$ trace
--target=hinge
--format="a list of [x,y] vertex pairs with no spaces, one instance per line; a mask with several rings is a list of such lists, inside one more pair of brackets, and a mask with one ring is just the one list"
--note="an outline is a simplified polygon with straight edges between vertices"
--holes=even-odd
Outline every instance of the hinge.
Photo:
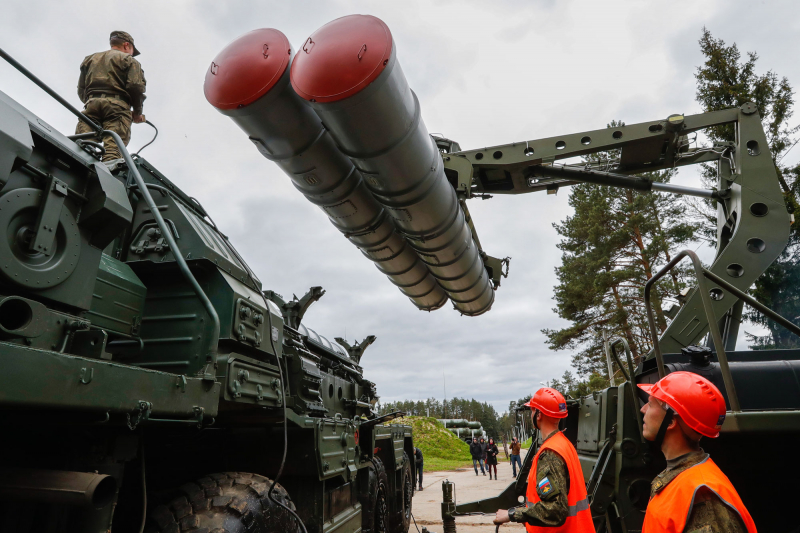
[[61,215],[61,211],[68,192],[67,184],[52,176],[48,176],[45,188],[42,192],[42,199],[38,214],[35,233],[31,239],[30,250],[49,256],[54,252],[56,232]]

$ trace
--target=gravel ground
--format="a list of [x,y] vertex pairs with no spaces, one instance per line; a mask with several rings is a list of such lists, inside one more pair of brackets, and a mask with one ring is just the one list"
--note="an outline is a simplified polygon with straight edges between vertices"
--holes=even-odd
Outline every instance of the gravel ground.
[[[415,492],[412,508],[420,532],[424,525],[432,533],[442,533],[441,510],[441,501],[442,497],[441,482],[447,479],[455,484],[456,502],[463,503],[493,496],[499,493],[513,481],[511,464],[502,462],[497,467],[499,480],[495,480],[483,475],[476,476],[472,468],[437,472],[425,473],[423,479],[423,492]],[[495,527],[492,523],[494,515],[489,516],[473,516],[456,518],[457,533],[495,533]],[[500,533],[519,533],[524,531],[524,525],[508,523],[500,527]],[[413,521],[409,533],[417,533]],[[525,452],[523,449],[523,461]]]

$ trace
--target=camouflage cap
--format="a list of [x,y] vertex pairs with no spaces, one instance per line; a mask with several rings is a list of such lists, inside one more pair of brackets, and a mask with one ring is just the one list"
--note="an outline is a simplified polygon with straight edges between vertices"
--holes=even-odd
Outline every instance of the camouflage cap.
[[110,40],[116,38],[129,43],[133,46],[133,52],[132,56],[137,56],[140,54],[139,50],[135,47],[134,41],[132,37],[129,33],[122,31],[113,31],[110,35]]

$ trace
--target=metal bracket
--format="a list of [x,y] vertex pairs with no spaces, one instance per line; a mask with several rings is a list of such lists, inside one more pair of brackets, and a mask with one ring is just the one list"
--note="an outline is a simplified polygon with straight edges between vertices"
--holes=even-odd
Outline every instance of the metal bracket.
[[79,376],[80,383],[84,384],[88,384],[92,381],[93,377],[93,368],[89,368],[83,367],[80,372],[80,378]]
[[45,187],[37,219],[35,232],[31,240],[30,247],[31,252],[40,252],[49,257],[54,251],[54,245],[56,233],[64,202],[68,193],[68,186],[62,181],[52,176],[48,176]]
[[127,424],[130,430],[134,431],[139,424],[144,421],[149,419],[152,408],[152,404],[149,402],[140,400],[138,403],[138,408],[131,413],[126,413]]

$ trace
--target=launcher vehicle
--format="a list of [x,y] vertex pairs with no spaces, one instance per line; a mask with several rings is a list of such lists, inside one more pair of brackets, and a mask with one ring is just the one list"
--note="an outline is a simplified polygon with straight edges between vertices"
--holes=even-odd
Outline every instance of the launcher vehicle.
[[389,424],[398,413],[378,417],[373,408],[378,397],[375,384],[365,379],[359,361],[375,336],[354,344],[329,341],[302,322],[306,310],[325,293],[320,286],[291,301],[267,290],[200,203],[169,180],[150,161],[129,155],[111,164],[101,163],[103,131],[0,49],[1,55],[95,129],[89,134],[66,136],[0,91],[0,372],[4,377],[0,392],[0,533],[196,532],[237,533],[408,532],[416,475],[410,426]]
[[[644,292],[655,349],[635,367],[629,360],[624,383],[570,403],[567,433],[580,453],[597,531],[639,531],[648,500],[650,480],[664,467],[660,452],[651,450],[642,437],[636,383],[653,382],[670,371],[690,370],[708,377],[723,390],[729,409],[721,438],[705,443],[717,463],[731,478],[760,529],[781,532],[794,530],[800,525],[791,513],[775,512],[774,494],[796,497],[800,465],[793,450],[800,434],[799,352],[794,350],[734,351],[745,302],[796,334],[799,328],[744,293],[783,252],[792,223],[756,105],[748,102],[737,108],[688,116],[679,114],[641,123],[465,151],[453,140],[427,135],[418,101],[401,71],[396,44],[387,25],[375,17],[356,15],[336,19],[311,35],[295,55],[283,34],[274,30],[256,30],[235,41],[213,61],[206,75],[206,98],[219,110],[233,119],[265,157],[277,163],[306,197],[326,211],[333,224],[389,277],[420,309],[432,311],[449,299],[461,314],[473,316],[489,311],[501,278],[507,274],[507,260],[492,259],[482,249],[465,203],[471,198],[555,190],[581,182],[657,193],[691,195],[716,201],[718,226],[716,257],[706,269],[692,251],[683,251],[650,279]],[[652,311],[652,285],[687,257],[698,279],[665,329],[657,330]],[[512,507],[525,494],[525,473],[497,498],[464,504],[452,501],[452,487],[445,486],[444,531],[454,531],[456,515]],[[648,180],[638,174],[702,163],[717,164],[719,180],[713,191]],[[723,124],[735,128],[736,141],[692,149],[688,136]],[[767,438],[774,461],[745,461]],[[619,154],[600,163],[571,164],[569,160],[598,153]],[[607,356],[617,358],[616,346],[629,354],[624,339],[610,339]],[[763,491],[763,479],[769,479],[770,491]],[[708,336],[706,348],[696,347]]]

